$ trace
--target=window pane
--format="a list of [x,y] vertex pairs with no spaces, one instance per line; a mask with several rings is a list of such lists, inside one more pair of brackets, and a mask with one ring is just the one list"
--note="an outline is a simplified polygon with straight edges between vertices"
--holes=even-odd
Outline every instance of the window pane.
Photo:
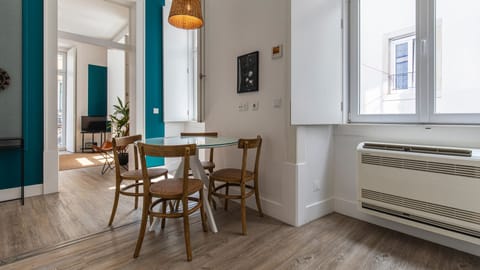
[[57,56],[57,69],[59,70],[63,70],[64,66],[64,54],[60,53]]
[[480,17],[480,1],[476,0],[436,0],[436,62],[435,66],[436,74],[436,90],[435,113],[480,113]]
[[360,101],[360,114],[415,114],[416,109],[415,94],[415,24],[416,4],[415,0],[360,0]]

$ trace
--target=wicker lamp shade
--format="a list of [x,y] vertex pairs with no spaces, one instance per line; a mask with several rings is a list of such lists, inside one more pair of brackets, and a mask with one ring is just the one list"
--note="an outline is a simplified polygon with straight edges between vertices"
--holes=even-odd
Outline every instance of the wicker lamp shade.
[[200,0],[173,0],[169,16],[168,22],[175,27],[183,29],[197,29],[203,27],[203,21]]

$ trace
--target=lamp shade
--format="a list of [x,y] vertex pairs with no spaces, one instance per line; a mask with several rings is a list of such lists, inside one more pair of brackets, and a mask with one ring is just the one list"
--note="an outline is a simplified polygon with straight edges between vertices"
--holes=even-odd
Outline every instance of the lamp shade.
[[173,0],[169,15],[168,22],[175,27],[183,29],[197,29],[203,27],[203,21],[200,0]]

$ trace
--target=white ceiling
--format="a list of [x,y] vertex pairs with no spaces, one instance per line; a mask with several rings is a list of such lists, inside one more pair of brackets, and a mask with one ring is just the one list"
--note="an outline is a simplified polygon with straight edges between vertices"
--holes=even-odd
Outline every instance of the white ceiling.
[[58,0],[58,27],[59,31],[62,31],[91,37],[111,40],[128,25],[128,4],[134,2],[131,0]]

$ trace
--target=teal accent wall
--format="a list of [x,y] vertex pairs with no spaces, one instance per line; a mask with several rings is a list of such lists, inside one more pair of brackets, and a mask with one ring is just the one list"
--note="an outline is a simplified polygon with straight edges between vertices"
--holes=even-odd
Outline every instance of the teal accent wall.
[[[43,119],[44,115],[43,110],[43,0],[22,0],[22,60],[18,59],[18,61],[22,61],[22,130],[25,147],[25,167],[24,172],[26,185],[43,184],[43,130],[44,124]],[[6,189],[20,186],[20,177],[21,171],[20,152],[16,150],[9,151],[1,151],[0,156],[0,171],[2,171],[2,176],[0,182],[0,189]]]
[[107,67],[99,66],[90,64],[88,67],[88,116],[106,116],[107,114]]
[[[163,25],[163,19],[162,12],[164,4],[164,0],[147,0],[145,8],[145,84],[145,128],[146,138],[162,137],[165,136],[165,127],[163,113]],[[148,166],[155,166],[164,165],[164,158],[151,158],[147,160]],[[160,114],[153,114],[153,108],[159,108]]]
[[21,165],[21,154],[19,150],[0,150],[0,170],[2,171],[2,175],[0,179],[0,189],[5,189],[12,188],[20,186]]
[[39,0],[23,0],[23,9],[22,13],[23,29],[23,44],[22,48],[23,52],[22,64],[23,80],[23,134],[25,145],[25,181],[26,185],[43,184],[43,171],[44,121],[44,109],[43,104],[44,100],[43,57],[44,49],[43,30],[44,26],[43,21],[43,1]]

